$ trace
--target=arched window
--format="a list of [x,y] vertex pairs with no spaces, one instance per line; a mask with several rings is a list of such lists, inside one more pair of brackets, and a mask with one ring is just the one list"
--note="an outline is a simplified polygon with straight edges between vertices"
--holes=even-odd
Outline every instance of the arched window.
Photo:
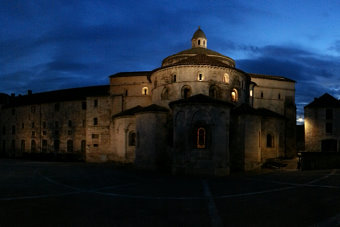
[[229,77],[228,73],[224,73],[223,78],[224,79],[222,79],[224,83],[229,83]]
[[130,131],[128,135],[128,142],[129,146],[136,146],[136,133],[132,131]]
[[200,45],[200,40],[198,40],[198,45]]
[[162,92],[161,96],[161,100],[168,100],[169,99],[168,95],[169,96],[168,88],[165,87]]
[[143,87],[142,92],[143,95],[148,95],[148,87]]
[[266,144],[267,148],[271,148],[274,147],[274,136],[269,133],[268,132],[267,137]]
[[171,81],[172,83],[176,82],[177,78],[176,74],[173,74],[171,77]]
[[206,148],[206,129],[202,127],[199,127],[197,130],[197,140],[196,138],[197,143],[196,146],[201,149]]
[[36,152],[36,144],[35,140],[31,140],[31,152]]
[[199,81],[203,81],[204,80],[204,76],[203,73],[199,72],[197,76],[197,80]]
[[186,85],[187,86],[183,86],[181,91],[182,97],[183,98],[187,98],[191,96],[192,90],[191,92],[191,87]]
[[72,140],[68,140],[67,143],[67,152],[73,152],[73,141]]
[[234,102],[238,102],[238,91],[234,88],[233,90],[232,88],[231,97],[231,101]]
[[218,98],[218,90],[216,86],[211,86],[209,89],[209,96],[213,98]]

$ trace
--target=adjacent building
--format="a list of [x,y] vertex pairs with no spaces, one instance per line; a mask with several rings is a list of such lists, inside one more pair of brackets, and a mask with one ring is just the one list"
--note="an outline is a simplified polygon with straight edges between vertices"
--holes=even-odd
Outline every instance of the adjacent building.
[[25,153],[35,152],[56,153],[81,153],[88,162],[100,162],[113,161],[127,163],[133,163],[140,168],[165,168],[175,173],[225,175],[233,171],[245,171],[259,168],[268,159],[295,156],[295,124],[296,120],[295,93],[295,81],[279,76],[252,74],[236,68],[234,60],[207,48],[207,39],[200,27],[194,34],[191,40],[191,48],[165,58],[160,67],[151,71],[125,72],[115,74],[109,77],[110,85],[61,90],[20,96],[1,94],[0,99],[1,104],[0,119],[1,133],[0,137],[2,154],[15,157]]
[[326,92],[325,94],[316,99],[304,107],[305,131],[305,152],[340,152],[340,101],[328,94]]

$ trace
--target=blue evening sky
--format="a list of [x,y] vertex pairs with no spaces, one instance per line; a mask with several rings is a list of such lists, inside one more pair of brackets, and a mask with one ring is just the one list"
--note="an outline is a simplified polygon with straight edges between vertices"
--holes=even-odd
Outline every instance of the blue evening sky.
[[297,81],[296,88],[296,99],[299,117],[302,113],[304,105],[326,92],[340,99],[340,2],[335,0],[254,0],[250,1],[222,0],[173,0],[169,1],[159,0],[155,1],[135,0],[114,1],[66,0],[53,1],[39,0],[0,0],[0,93],[26,94],[28,89],[38,92],[66,88],[107,84],[109,75],[123,71],[152,70],[160,66],[162,59],[172,54],[191,47],[190,38],[199,25],[208,37],[208,48],[235,59],[237,67],[247,72],[285,76]]

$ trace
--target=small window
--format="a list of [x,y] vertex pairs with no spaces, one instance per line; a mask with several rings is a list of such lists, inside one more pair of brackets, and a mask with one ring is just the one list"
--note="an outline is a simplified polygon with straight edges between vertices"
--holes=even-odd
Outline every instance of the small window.
[[125,92],[125,96],[128,96],[128,90],[126,88]]
[[229,74],[228,73],[224,73],[223,79],[222,79],[224,83],[229,83]]
[[280,92],[278,95],[278,98],[280,101],[281,97]]
[[130,132],[129,133],[128,138],[128,142],[129,146],[136,146],[136,133],[132,131]]
[[98,147],[100,145],[96,144],[93,144],[93,147]]
[[14,125],[12,127],[12,135],[15,135],[16,131],[15,133],[16,130],[14,129],[16,129]]
[[33,138],[36,134],[35,131],[32,131],[31,135],[32,135]]
[[92,139],[98,139],[99,138],[99,134],[92,134]]
[[83,140],[81,142],[81,152],[84,153],[85,153],[86,149],[86,142],[87,141]]
[[86,101],[83,101],[82,104],[82,110],[86,110],[87,108],[87,106]]
[[262,90],[261,92],[261,100],[264,96]]
[[198,80],[199,81],[203,81],[204,79],[204,77],[202,73],[198,73],[197,81]]
[[72,130],[68,130],[68,135],[72,135]]
[[35,123],[33,121],[31,124],[32,129],[33,128],[35,128]]
[[172,77],[171,82],[172,80],[172,83],[176,82],[177,78],[176,74],[173,74]]
[[93,125],[98,125],[98,118],[93,118]]
[[182,96],[182,98],[186,99],[186,98],[190,97],[192,92],[191,91],[191,87],[186,85],[187,86],[183,86],[181,90]]
[[68,127],[72,127],[72,121],[70,119],[68,122]]
[[43,123],[43,128],[45,129],[47,125],[45,121]]
[[25,125],[24,127],[24,123],[23,122],[21,126],[23,126],[20,128],[24,129]]
[[250,91],[250,97],[254,96],[253,95],[253,91],[251,89]]
[[142,90],[142,94],[144,95],[148,95],[148,87],[143,87]]
[[94,101],[94,107],[98,107],[98,100],[96,98]]
[[231,101],[234,102],[238,102],[238,91],[234,88],[233,90],[232,88],[231,97]]
[[205,47],[205,43],[206,43],[204,39],[203,44]]
[[333,131],[333,124],[331,123],[326,123],[326,133],[331,134]]
[[206,129],[202,127],[201,127],[197,129],[197,145],[196,143],[197,148],[203,149],[206,148]]
[[86,120],[83,120],[82,123],[82,127],[85,127],[86,125]]
[[45,131],[43,131],[43,135],[47,135],[47,132]]
[[35,140],[31,140],[31,152],[36,152],[36,144]]
[[55,128],[58,128],[59,126],[59,122],[57,121],[55,121]]
[[55,130],[55,135],[58,136],[59,134],[59,130]]
[[200,45],[200,40],[198,40],[198,45]]
[[274,147],[274,138],[271,134],[267,134],[267,142],[266,140],[267,144],[266,142],[267,148],[271,148]]
[[67,143],[67,152],[73,152],[73,141],[72,140],[68,140]]
[[329,120],[333,119],[333,110],[331,109],[326,109],[326,120]]

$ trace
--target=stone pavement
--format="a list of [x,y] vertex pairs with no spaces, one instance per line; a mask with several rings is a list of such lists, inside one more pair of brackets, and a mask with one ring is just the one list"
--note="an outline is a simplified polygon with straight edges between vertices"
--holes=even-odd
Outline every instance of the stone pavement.
[[306,171],[287,171],[281,170],[259,173],[241,174],[232,176],[215,178],[173,176],[118,167],[113,164],[65,163],[56,163],[9,160],[0,160],[0,226],[181,226],[339,226],[340,202],[340,170]]

